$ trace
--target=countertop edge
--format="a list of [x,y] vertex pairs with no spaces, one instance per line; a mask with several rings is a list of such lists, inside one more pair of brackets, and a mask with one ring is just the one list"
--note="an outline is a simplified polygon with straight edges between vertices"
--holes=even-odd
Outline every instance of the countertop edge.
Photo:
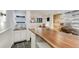
[[41,38],[52,47],[58,48],[60,48],[50,42],[45,38],[38,33],[37,33],[33,31],[31,30],[33,29],[29,29],[30,31]]

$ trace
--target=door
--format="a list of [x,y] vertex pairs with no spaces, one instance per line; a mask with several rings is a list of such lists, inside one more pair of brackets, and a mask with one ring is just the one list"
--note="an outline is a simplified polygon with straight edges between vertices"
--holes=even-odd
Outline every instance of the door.
[[61,25],[60,27],[61,19],[61,14],[57,14],[53,15],[53,16],[54,28],[55,31],[60,31]]

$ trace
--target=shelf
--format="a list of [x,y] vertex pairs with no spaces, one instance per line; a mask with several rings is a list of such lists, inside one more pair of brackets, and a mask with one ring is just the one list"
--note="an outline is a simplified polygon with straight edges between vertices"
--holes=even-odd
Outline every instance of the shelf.
[[15,22],[18,23],[26,23],[24,22]]
[[15,17],[21,18],[25,18],[25,16],[17,16]]

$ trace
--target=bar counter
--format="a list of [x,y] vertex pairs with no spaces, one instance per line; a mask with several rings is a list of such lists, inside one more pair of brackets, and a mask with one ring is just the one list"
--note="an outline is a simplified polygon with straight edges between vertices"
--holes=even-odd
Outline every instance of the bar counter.
[[57,32],[53,30],[45,28],[41,28],[39,29],[35,30],[37,29],[29,29],[30,31],[41,38],[46,42],[53,48],[79,48],[79,36],[77,36],[75,35],[62,32]]

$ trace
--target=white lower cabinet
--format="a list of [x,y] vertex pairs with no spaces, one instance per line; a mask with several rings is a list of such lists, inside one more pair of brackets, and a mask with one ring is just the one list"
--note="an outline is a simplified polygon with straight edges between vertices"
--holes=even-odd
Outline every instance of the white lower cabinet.
[[27,34],[26,30],[22,30],[24,31],[21,31],[21,40],[27,40]]
[[21,40],[20,35],[20,31],[14,31],[14,42],[20,41]]
[[14,31],[14,42],[22,41],[27,39],[26,36],[26,30],[16,30],[18,31]]
[[31,37],[31,48],[52,48],[47,44],[48,43],[43,40],[43,39],[31,32],[30,31]]
[[36,48],[36,35],[31,32],[30,31],[31,43],[31,48]]
[[43,39],[38,36],[36,36],[36,47],[39,48],[51,48],[48,44],[48,43],[43,40]]

